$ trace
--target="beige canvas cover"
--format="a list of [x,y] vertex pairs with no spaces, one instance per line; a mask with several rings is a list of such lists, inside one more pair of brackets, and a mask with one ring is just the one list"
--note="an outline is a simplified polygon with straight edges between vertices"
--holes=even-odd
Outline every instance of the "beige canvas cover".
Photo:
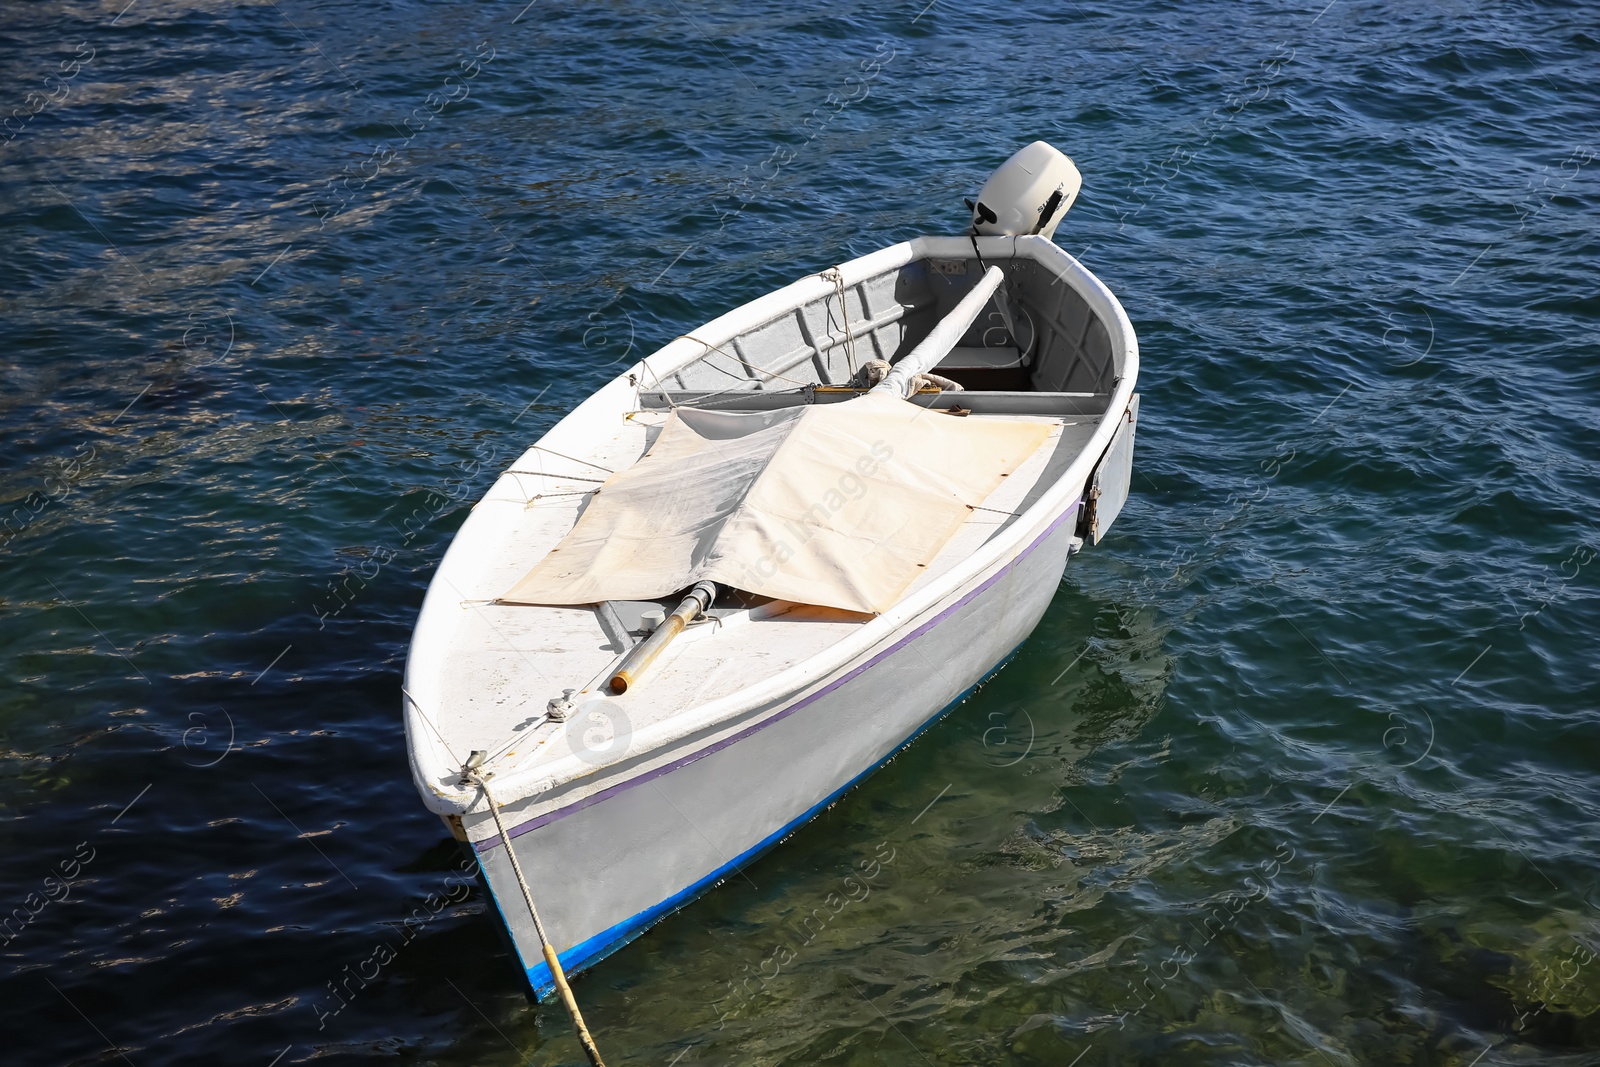
[[568,535],[503,597],[503,602],[564,605],[662,597],[706,579],[777,599],[880,614],[900,597],[981,501],[1046,440],[1051,427],[1041,423],[952,417],[888,395],[876,394],[842,402],[746,414],[675,408],[651,449],[638,463],[608,479]]

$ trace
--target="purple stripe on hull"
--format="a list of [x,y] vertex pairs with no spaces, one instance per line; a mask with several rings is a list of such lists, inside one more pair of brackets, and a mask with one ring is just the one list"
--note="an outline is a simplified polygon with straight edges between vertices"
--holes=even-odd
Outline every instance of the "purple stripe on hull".
[[[512,828],[508,834],[513,839],[639,785],[643,784],[726,748],[805,707],[850,681],[925,633],[991,587],[1034,550],[1063,523],[1075,517],[1082,502],[1081,497],[1060,515],[1032,542],[1007,564],[973,590],[890,647],[831,683],[762,721],[707,747],[645,773],[597,792],[570,805],[538,816]],[[495,836],[475,844],[476,852],[484,853],[501,844],[501,837]]]

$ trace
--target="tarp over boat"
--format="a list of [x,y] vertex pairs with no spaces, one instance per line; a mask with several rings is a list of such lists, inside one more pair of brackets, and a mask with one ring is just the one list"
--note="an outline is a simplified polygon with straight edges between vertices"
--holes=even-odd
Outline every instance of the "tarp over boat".
[[1046,439],[1051,428],[1043,423],[953,417],[880,393],[844,402],[742,414],[676,407],[649,452],[637,464],[608,478],[569,534],[502,598],[505,603],[568,605],[663,597],[705,579],[779,599],[869,613],[883,613],[901,596],[978,505]]

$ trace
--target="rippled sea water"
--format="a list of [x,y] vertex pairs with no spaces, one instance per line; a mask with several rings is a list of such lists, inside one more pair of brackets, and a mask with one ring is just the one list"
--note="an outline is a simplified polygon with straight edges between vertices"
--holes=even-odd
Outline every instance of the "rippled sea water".
[[1057,239],[1113,287],[1139,329],[1144,361],[1135,493],[1108,543],[1076,559],[1042,625],[1006,670],[902,756],[784,844],[574,983],[602,1051],[615,1064],[1600,1064],[1600,763],[1597,295],[1600,26],[1594,4],[1512,2],[711,4],[106,1],[7,5],[0,19],[0,432],[0,893],[0,1059],[25,1064],[574,1064],[582,1057],[559,1005],[531,1006],[480,895],[434,910],[456,857],[410,783],[398,711],[404,646],[430,572],[475,498],[523,446],[627,362],[723,311],[804,274],[918,233],[958,232],[962,202],[1013,148],[1044,137],[1076,157],[1086,185]]

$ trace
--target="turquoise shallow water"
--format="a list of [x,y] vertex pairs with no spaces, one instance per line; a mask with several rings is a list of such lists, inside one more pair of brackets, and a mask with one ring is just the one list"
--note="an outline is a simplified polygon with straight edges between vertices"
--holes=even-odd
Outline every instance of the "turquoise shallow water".
[[6,139],[0,146],[0,671],[1,1011],[7,1063],[571,1065],[582,1058],[559,1006],[529,1007],[481,897],[451,890],[452,849],[410,785],[399,724],[398,675],[421,590],[472,500],[531,437],[639,353],[794,277],[912,235],[959,228],[961,202],[1015,146],[1044,136],[1076,157],[1086,185],[1058,238],[1118,292],[1140,332],[1145,367],[1134,495],[1108,543],[1076,560],[1036,635],[998,677],[902,756],[774,852],[584,976],[575,986],[610,1064],[1600,1064],[1600,689],[1597,685],[1597,173],[1600,42],[1593,5],[1556,3],[916,4],[362,4],[301,0],[235,5],[115,0],[7,6],[0,20]]

